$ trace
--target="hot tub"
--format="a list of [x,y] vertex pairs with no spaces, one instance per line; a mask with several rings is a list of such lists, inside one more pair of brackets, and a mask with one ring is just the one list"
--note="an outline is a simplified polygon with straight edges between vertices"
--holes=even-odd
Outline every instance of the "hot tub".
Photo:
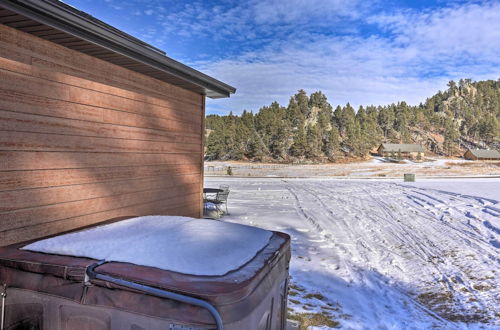
[[[288,235],[270,231],[269,238],[251,259],[223,274],[214,275],[190,274],[127,262],[100,260],[94,258],[22,250],[32,241],[0,248],[0,293],[6,286],[5,311],[5,329],[69,330],[74,329],[132,330],[151,329],[243,329],[256,330],[285,328],[288,272],[290,256],[290,239]],[[123,219],[115,219],[108,222],[112,224]],[[216,321],[218,316],[221,320],[220,325]],[[162,251],[168,256],[169,251]],[[219,239],[224,239],[223,233]]]

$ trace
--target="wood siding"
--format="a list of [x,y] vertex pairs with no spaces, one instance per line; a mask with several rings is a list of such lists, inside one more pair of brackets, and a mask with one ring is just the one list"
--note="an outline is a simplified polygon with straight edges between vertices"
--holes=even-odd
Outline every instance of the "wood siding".
[[204,96],[154,79],[61,46],[0,24],[0,246],[48,235],[100,222],[114,217],[158,214],[200,217],[202,186]]
[[478,157],[473,154],[469,149],[464,155],[464,158],[470,160],[478,160]]

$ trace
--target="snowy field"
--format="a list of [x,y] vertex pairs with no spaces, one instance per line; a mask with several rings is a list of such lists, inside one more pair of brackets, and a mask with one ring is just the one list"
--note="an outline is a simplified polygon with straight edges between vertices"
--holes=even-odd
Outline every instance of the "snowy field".
[[381,157],[373,157],[369,160],[349,163],[334,163],[301,165],[295,164],[273,164],[227,161],[228,162],[217,161],[205,162],[205,175],[226,175],[227,167],[231,166],[233,175],[247,177],[300,177],[307,178],[311,177],[328,176],[359,178],[397,178],[402,177],[404,173],[415,173],[417,177],[482,176],[500,176],[500,161],[471,161],[462,159],[436,158],[430,159],[420,162],[416,162],[409,160],[404,160],[399,163],[392,163]]
[[430,180],[404,184],[401,180],[279,179],[206,177],[204,187],[216,187],[220,184],[229,184],[231,191],[228,204],[230,213],[221,220],[252,225],[272,230],[287,232],[292,237],[291,286],[289,301],[290,313],[299,318],[312,320],[310,324],[324,324],[313,329],[326,329],[337,326],[346,329],[500,329],[500,254],[500,179],[464,179]]

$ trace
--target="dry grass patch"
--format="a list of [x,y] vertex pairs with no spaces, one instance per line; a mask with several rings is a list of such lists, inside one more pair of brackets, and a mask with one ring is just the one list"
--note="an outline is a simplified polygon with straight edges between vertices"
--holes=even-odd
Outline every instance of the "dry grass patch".
[[[419,301],[445,319],[453,322],[476,323],[478,322],[483,323],[487,322],[491,320],[487,310],[483,310],[475,306],[468,309],[456,308],[453,295],[451,292],[428,292],[421,294],[417,297]],[[470,297],[468,301],[472,303],[477,302],[476,297]]]
[[443,305],[447,305],[452,303],[453,301],[453,295],[449,292],[427,292],[419,295],[418,296],[418,300],[423,304],[428,306]]
[[291,289],[296,290],[294,291],[304,292],[305,290],[305,289],[294,284],[290,284],[289,287]]
[[471,286],[476,290],[481,291],[489,291],[492,287],[488,285],[482,284],[475,284]]
[[478,167],[493,166],[500,167],[500,162],[494,161],[485,161],[477,160],[479,161],[463,162],[457,162],[449,161],[451,162],[446,162],[445,165],[449,166],[468,167]]
[[480,163],[466,162],[456,162],[450,161],[452,162],[445,162],[445,165],[448,166],[452,166],[469,167],[474,167],[480,165]]
[[322,294],[318,293],[309,293],[304,296],[305,299],[315,299],[322,300],[322,301],[326,299]]
[[322,313],[299,313],[297,314],[288,314],[288,318],[299,322],[299,330],[306,330],[312,326],[326,326],[332,328],[336,328],[340,326],[339,322],[331,319],[329,315]]

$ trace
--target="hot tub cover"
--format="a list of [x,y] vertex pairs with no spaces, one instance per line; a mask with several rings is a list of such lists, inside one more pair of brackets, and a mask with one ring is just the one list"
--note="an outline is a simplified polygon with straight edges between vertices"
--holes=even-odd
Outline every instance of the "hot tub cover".
[[269,242],[273,232],[253,227],[211,220],[172,216],[146,216],[133,218],[80,231],[41,240],[23,247],[24,250],[54,254],[90,258],[100,260],[131,263],[136,265],[147,266],[186,274],[202,276],[219,276],[238,269],[257,255]]
[[[85,274],[88,267],[98,260],[89,258],[42,253],[19,249],[34,241],[32,241],[0,247],[0,283],[6,284],[8,288],[15,288],[45,294],[70,300],[84,305],[109,307],[124,311],[166,319],[170,319],[187,324],[196,324],[213,327],[213,317],[204,309],[145,294],[101,280],[94,279],[87,282]],[[205,300],[215,306],[222,316],[225,323],[238,322],[247,315],[249,310],[262,303],[275,284],[286,282],[291,254],[290,245],[290,237],[285,233],[273,232],[269,242],[253,259],[239,268],[221,276],[200,276],[180,273],[148,266],[143,266],[121,262],[107,262],[95,269],[98,273],[169,291],[186,295]],[[107,220],[106,224],[123,221],[132,217],[126,216]],[[69,231],[74,234],[85,228]],[[97,227],[90,224],[86,229]]]

